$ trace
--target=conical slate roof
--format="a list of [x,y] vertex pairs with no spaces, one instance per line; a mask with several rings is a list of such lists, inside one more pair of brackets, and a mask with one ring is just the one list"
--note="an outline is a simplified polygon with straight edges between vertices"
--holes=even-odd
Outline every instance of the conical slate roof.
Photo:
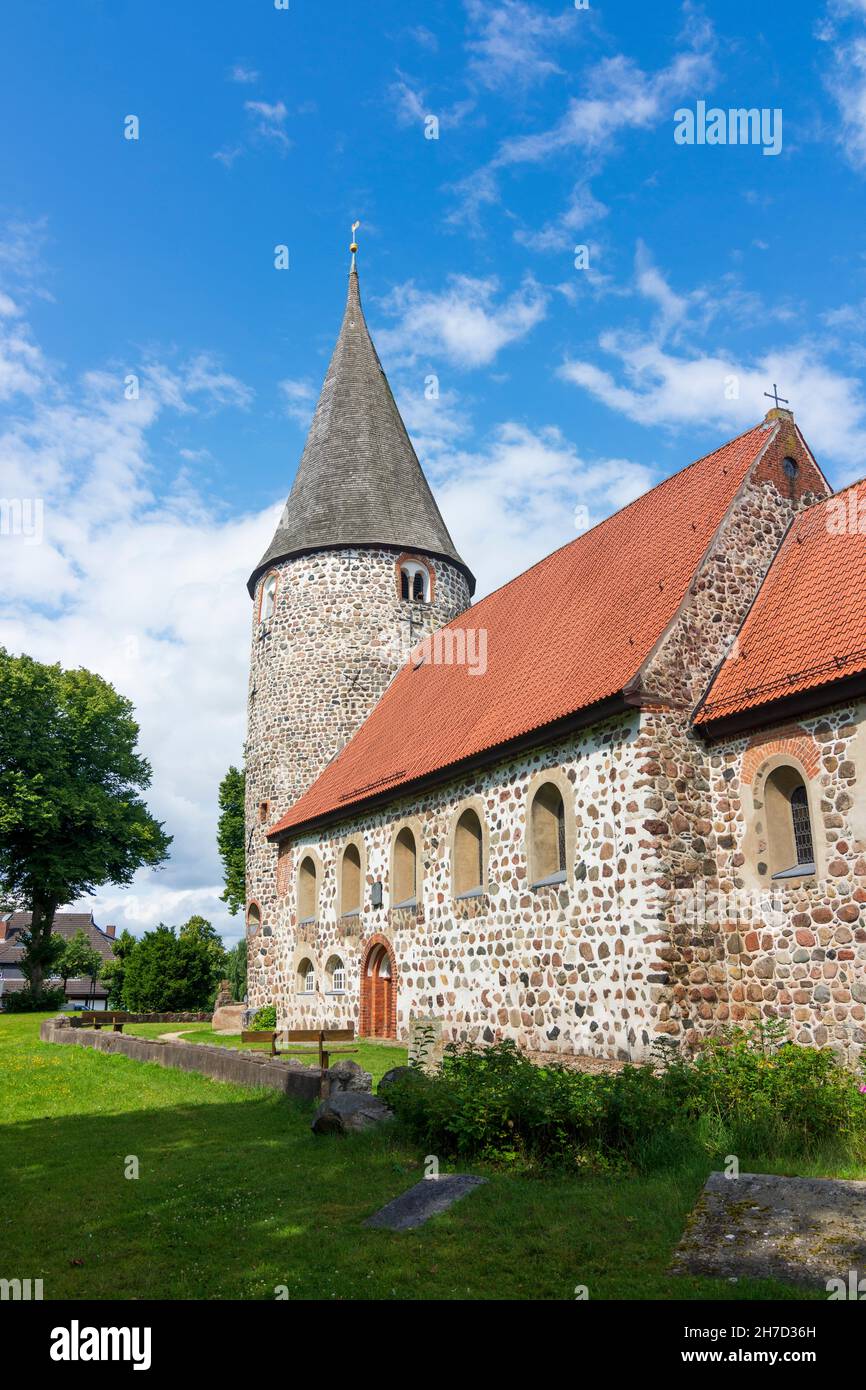
[[410,440],[368,330],[361,305],[357,271],[350,272],[346,310],[294,483],[272,542],[253,573],[248,584],[251,595],[262,571],[275,562],[300,553],[345,546],[384,545],[446,558],[462,569],[474,591],[474,579],[455,549]]

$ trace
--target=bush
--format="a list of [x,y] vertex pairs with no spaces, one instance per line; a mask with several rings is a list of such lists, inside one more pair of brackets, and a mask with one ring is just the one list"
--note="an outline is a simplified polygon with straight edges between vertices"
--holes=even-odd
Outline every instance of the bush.
[[273,1003],[259,1009],[253,1016],[250,1026],[251,1030],[259,1030],[263,1031],[276,1029],[276,1007]]
[[833,1054],[777,1042],[760,1029],[756,1034],[740,1032],[709,1042],[694,1063],[675,1058],[662,1065],[627,1066],[618,1072],[585,1073],[558,1066],[536,1067],[510,1041],[486,1048],[449,1045],[438,1074],[407,1077],[389,1087],[388,1102],[411,1132],[430,1152],[511,1161],[518,1159],[607,1168],[637,1167],[645,1170],[699,1145],[713,1153],[809,1153],[823,1144],[843,1138],[866,1144],[866,1100],[855,1077],[838,1065]]
[[2,1001],[3,1010],[8,1013],[18,1013],[44,1011],[56,1012],[63,1008],[66,1001],[63,987],[45,989],[40,994],[34,995],[29,988],[4,995]]

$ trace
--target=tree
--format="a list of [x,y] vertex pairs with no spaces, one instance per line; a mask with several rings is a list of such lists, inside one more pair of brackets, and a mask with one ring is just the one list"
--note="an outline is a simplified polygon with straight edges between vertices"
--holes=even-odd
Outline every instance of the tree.
[[247,944],[245,940],[241,940],[227,953],[225,978],[230,982],[233,1000],[240,1002],[245,999],[247,992]]
[[144,934],[126,959],[123,989],[123,1006],[133,1012],[167,1012],[205,1009],[211,1006],[214,994],[214,955],[210,941],[196,930],[182,934],[161,923],[157,928]]
[[178,937],[180,942],[191,942],[206,952],[211,962],[213,993],[215,994],[220,982],[224,978],[227,965],[226,951],[221,938],[210,922],[199,915],[194,915],[179,928]]
[[71,939],[66,940],[57,934],[53,934],[63,945],[55,966],[56,974],[63,980],[64,994],[66,994],[67,983],[70,978],[89,978],[93,985],[98,977],[103,965],[103,958],[98,950],[91,945],[89,938],[83,929],[79,929]]
[[245,876],[245,773],[231,765],[222,781],[219,790],[219,815],[217,835],[218,848],[223,865],[225,889],[220,899],[228,905],[230,913],[234,915],[245,906],[246,899]]
[[130,702],[99,676],[84,669],[70,670],[11,655],[0,647],[0,894],[29,909],[32,915],[26,948],[31,988],[38,996],[50,964],[52,924],[58,907],[93,891],[103,883],[128,884],[140,866],[157,866],[166,859],[171,839],[148,811],[138,792],[150,786],[152,768],[136,749],[139,731]]
[[129,930],[124,929],[114,943],[114,956],[103,962],[100,976],[108,991],[108,1004],[110,1008],[122,1009],[124,1005],[124,986],[126,967],[131,954],[137,945],[136,939]]

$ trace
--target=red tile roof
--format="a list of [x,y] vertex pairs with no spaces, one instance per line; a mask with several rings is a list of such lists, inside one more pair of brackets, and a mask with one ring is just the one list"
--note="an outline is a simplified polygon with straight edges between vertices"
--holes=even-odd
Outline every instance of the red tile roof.
[[[816,690],[866,670],[866,535],[858,529],[860,515],[866,517],[866,479],[796,517],[746,618],[730,657],[722,664],[694,720],[701,727],[742,712],[755,710],[791,695]],[[839,516],[845,529],[839,534]]]
[[467,610],[443,632],[487,631],[486,673],[473,675],[471,664],[409,663],[401,669],[363,725],[307,791],[271,829],[273,835],[340,812],[459,763],[617,695],[634,676],[674,615],[706,550],[752,464],[773,434],[763,423],[671,477]]

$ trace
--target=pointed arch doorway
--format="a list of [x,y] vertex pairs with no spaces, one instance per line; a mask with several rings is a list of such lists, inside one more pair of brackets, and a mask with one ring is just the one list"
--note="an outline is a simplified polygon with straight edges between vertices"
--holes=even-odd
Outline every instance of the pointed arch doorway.
[[369,1037],[396,1038],[396,965],[391,945],[383,937],[372,938],[368,945],[364,960],[361,977],[360,1031],[362,1035]]

